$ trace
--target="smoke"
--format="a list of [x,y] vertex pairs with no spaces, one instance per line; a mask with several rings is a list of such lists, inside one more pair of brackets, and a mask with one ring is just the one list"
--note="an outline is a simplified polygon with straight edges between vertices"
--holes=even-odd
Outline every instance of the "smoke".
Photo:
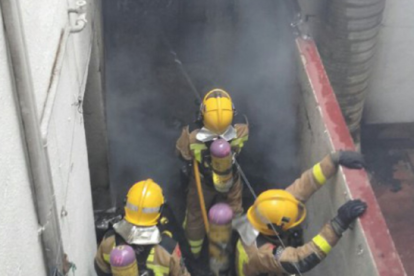
[[[294,54],[294,39],[289,24],[289,18],[282,1],[242,1],[239,10],[239,27],[237,31],[237,45],[232,66],[228,68],[230,79],[229,88],[235,95],[235,100],[240,107],[240,112],[248,116],[251,126],[251,132],[250,139],[243,164],[248,169],[247,173],[256,180],[263,182],[256,183],[258,190],[289,185],[296,176],[297,169],[296,154],[297,147],[296,132],[296,100],[299,89]],[[256,161],[249,166],[250,160]]]
[[[204,92],[214,87],[221,87],[229,91],[233,98],[240,117],[246,115],[250,124],[250,134],[249,141],[240,157],[240,162],[258,192],[271,187],[283,187],[289,185],[299,174],[296,157],[297,152],[296,121],[297,114],[296,100],[299,90],[294,53],[295,46],[291,28],[289,14],[282,1],[264,0],[258,1],[242,0],[238,1],[211,1],[205,8],[208,22],[202,26],[195,24],[187,25],[185,33],[193,35],[186,39],[180,54],[198,88]],[[193,49],[198,49],[195,54]]]
[[177,72],[173,59],[162,39],[165,31],[159,18],[176,8],[167,1],[149,1],[147,6],[144,1],[104,1],[104,13],[106,64],[106,112],[108,125],[110,174],[111,188],[114,200],[118,206],[122,205],[123,199],[131,185],[141,180],[152,178],[163,187],[168,199],[175,200],[174,205],[180,205],[180,196],[175,196],[179,191],[180,186],[179,177],[180,163],[175,155],[175,141],[179,135],[184,122],[192,113],[192,100],[179,93],[183,84]]
[[286,14],[280,2],[267,0],[255,1],[248,0],[232,1],[157,1],[149,6],[144,4],[152,1],[115,1],[105,0],[104,4],[106,67],[106,95],[107,117],[110,153],[110,171],[111,187],[118,206],[131,185],[137,181],[150,177],[161,184],[166,192],[167,198],[175,204],[175,208],[182,209],[184,194],[180,187],[179,173],[180,163],[175,154],[175,142],[179,135],[182,127],[192,121],[197,108],[194,102],[195,98],[187,82],[178,69],[166,41],[168,40],[180,58],[198,90],[203,94],[213,87],[221,87],[229,91],[233,98],[240,117],[248,116],[251,133],[239,160],[258,192],[266,188],[289,184],[297,176],[296,149],[296,110],[295,101],[298,89],[293,53],[294,45]]

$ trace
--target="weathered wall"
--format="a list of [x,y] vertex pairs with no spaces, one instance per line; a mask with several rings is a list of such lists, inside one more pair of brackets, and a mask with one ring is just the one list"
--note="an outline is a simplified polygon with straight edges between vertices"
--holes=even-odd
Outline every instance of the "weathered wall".
[[414,101],[414,94],[412,91],[414,84],[414,80],[412,76],[414,75],[414,51],[411,49],[414,42],[414,15],[412,12],[414,9],[414,1],[408,0],[390,0],[387,1],[382,24],[379,36],[379,40],[370,83],[369,92],[365,107],[365,121],[370,124],[397,123],[403,123],[414,122],[414,110],[411,106]]
[[78,95],[83,96],[82,86],[76,80],[76,74],[75,53],[70,44],[70,37],[68,44],[60,76],[52,115],[48,129],[47,141],[49,157],[51,166],[58,211],[62,212],[61,227],[64,249],[69,256],[69,260],[75,263],[79,271],[88,271],[92,272],[93,256],[95,249],[95,243],[90,186],[83,116],[81,108],[75,105]]
[[[368,209],[364,216],[356,223],[353,229],[346,232],[338,244],[318,267],[308,274],[311,275],[392,275],[399,276],[405,273],[372,190],[365,172],[341,168],[338,174],[330,181],[307,202],[308,218],[304,228],[306,241],[316,235],[322,226],[336,215],[336,210],[350,198],[359,198],[367,202]],[[309,168],[330,152],[342,149],[354,150],[355,148],[324,69],[314,42],[310,40],[297,39],[299,67],[301,71],[299,75],[302,88],[302,96],[300,120],[301,124],[301,160],[303,169]]]
[[[308,274],[313,275],[378,275],[371,258],[359,224],[357,224],[355,229],[351,231],[347,231],[339,243],[331,252],[327,258],[316,268]],[[333,149],[328,137],[324,123],[321,117],[320,110],[313,95],[307,91],[303,91],[303,99],[300,118],[301,126],[301,166],[304,171],[322,159],[327,154],[334,150]],[[306,241],[310,240],[316,235],[323,225],[335,216],[338,208],[350,198],[342,175],[340,173],[331,180],[307,202],[308,216],[304,228]],[[357,255],[359,249],[364,254]],[[352,262],[352,266],[348,265]]]
[[[68,256],[69,260],[77,266],[77,274],[86,275],[93,275],[93,259],[96,249],[88,162],[82,105],[87,79],[87,75],[92,46],[93,21],[96,9],[94,1],[89,0],[87,8],[88,12],[87,18],[89,22],[84,30],[79,33],[70,34],[67,40],[63,39],[59,54],[64,54],[62,67],[54,70],[57,74],[57,85],[55,98],[50,97],[54,91],[49,91],[47,101],[53,101],[52,113],[47,130],[47,140],[48,150],[55,190],[57,208],[61,213],[61,227],[64,249]],[[75,14],[69,22],[68,16],[64,15],[65,20],[61,26],[54,26],[62,30],[67,28],[69,24],[73,25]],[[61,3],[60,9],[67,10],[68,6],[73,7],[76,1],[68,1],[68,3]],[[43,117],[42,122],[47,119]]]
[[[95,0],[88,0],[88,25],[81,33],[69,34],[68,30],[74,22],[75,15],[68,16],[67,9],[75,6],[75,0],[61,1],[41,0],[37,1],[20,0],[25,37],[34,86],[34,91],[39,121],[50,163],[57,206],[60,215],[60,222],[64,251],[77,268],[76,275],[94,275],[93,262],[96,246],[93,220],[92,205],[82,104],[86,83],[92,45],[92,30],[95,7]],[[8,180],[0,183],[0,188],[4,198],[0,202],[0,240],[2,245],[0,251],[0,275],[45,275],[34,205],[31,196],[27,166],[24,156],[24,143],[19,136],[20,124],[13,100],[13,94],[8,73],[5,67],[7,63],[4,48],[4,38],[0,34],[0,97],[2,130],[0,134],[1,147],[0,162],[0,178]]]
[[109,194],[108,155],[108,148],[105,107],[104,84],[104,63],[103,59],[104,51],[102,32],[102,13],[101,2],[96,4],[95,13],[95,18],[93,22],[94,29],[93,34],[93,42],[88,75],[83,106],[84,111],[85,127],[88,150],[89,169],[93,194],[94,209],[108,208],[111,203]]
[[38,113],[40,118],[47,95],[48,88],[50,80],[50,76],[54,62],[57,48],[59,43],[59,39],[63,28],[66,24],[68,19],[67,14],[67,1],[39,0],[40,1],[24,0],[20,0],[22,12],[22,16],[26,39],[26,44],[30,46],[27,49],[31,66],[33,81],[35,92]]
[[[24,143],[22,133],[20,127],[19,108],[15,99],[12,86],[12,79],[9,71],[3,26],[0,30],[0,123],[1,127],[0,136],[0,236],[0,275],[41,275],[45,275],[45,267],[43,261],[41,242],[38,233],[38,225],[34,202],[32,197],[29,170],[27,168]],[[0,23],[3,24],[3,20],[0,12]]]

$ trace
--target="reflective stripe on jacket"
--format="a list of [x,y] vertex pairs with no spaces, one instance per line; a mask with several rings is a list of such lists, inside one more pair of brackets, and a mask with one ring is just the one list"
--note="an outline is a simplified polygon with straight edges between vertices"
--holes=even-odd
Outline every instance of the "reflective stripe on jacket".
[[[318,235],[304,245],[296,248],[292,247],[283,248],[275,245],[270,242],[258,242],[260,235],[253,244],[248,245],[244,244],[242,240],[238,241],[236,249],[236,271],[238,276],[275,275],[282,275],[299,274],[298,270],[302,273],[310,270],[324,259],[330,251],[332,247],[336,245],[340,237],[334,230],[330,223],[326,223]],[[337,168],[328,154],[324,159],[305,172],[285,190],[289,192],[298,200],[304,203],[336,173]]]
[[[204,162],[203,161],[203,154],[208,148],[206,144],[197,140],[196,136],[199,130],[200,129],[195,129],[190,132],[189,125],[183,128],[181,135],[177,141],[176,146],[177,151],[185,160],[190,161],[194,158],[200,163]],[[237,138],[229,141],[233,149],[238,154],[244,146],[244,143],[248,140],[248,136],[249,132],[247,124],[235,124],[235,128],[237,132]]]
[[252,276],[263,275],[278,276],[296,274],[307,272],[317,265],[327,256],[331,249],[336,245],[340,238],[335,232],[329,222],[322,229],[319,234],[314,237],[311,241],[300,247],[288,247],[284,248],[280,246],[276,246],[270,242],[260,244],[256,241],[250,246],[244,244],[242,240],[238,240],[236,248],[236,274],[239,276]]

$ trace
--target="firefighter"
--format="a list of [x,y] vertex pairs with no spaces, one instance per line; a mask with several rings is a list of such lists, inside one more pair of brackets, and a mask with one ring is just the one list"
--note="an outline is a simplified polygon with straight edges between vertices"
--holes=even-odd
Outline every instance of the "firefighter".
[[152,180],[148,179],[137,183],[132,186],[127,194],[125,208],[125,215],[123,219],[113,225],[113,229],[107,232],[99,246],[95,259],[95,270],[99,276],[117,275],[140,276],[146,275],[179,276],[189,276],[189,275],[181,257],[181,253],[179,245],[172,237],[171,233],[167,231],[161,233],[157,225],[160,219],[162,210],[165,203],[161,187]]
[[[200,106],[200,118],[196,123],[183,128],[182,133],[176,144],[176,148],[180,156],[191,165],[196,160],[200,177],[205,203],[205,208],[209,209],[218,198],[229,204],[235,216],[243,214],[242,203],[242,184],[234,160],[235,156],[239,154],[248,138],[248,123],[234,123],[235,109],[230,96],[226,91],[219,89],[214,89],[206,94]],[[189,173],[186,217],[184,223],[185,233],[195,259],[199,257],[205,235],[205,231],[201,209],[196,187],[196,173],[193,166]]]
[[239,217],[233,221],[233,226],[241,235],[236,245],[236,257],[235,268],[237,276],[272,275],[284,275],[299,274],[310,270],[324,259],[353,221],[363,214],[367,207],[365,203],[359,200],[350,200],[340,207],[335,217],[324,226],[319,233],[309,242],[299,247],[284,247],[280,237],[291,229],[299,225],[306,218],[306,209],[304,204],[310,197],[315,192],[325,184],[327,180],[335,174],[339,165],[353,169],[360,169],[365,165],[362,156],[358,153],[350,151],[343,151],[334,153],[325,157],[322,161],[306,172],[285,190],[275,189],[266,191],[260,194],[248,211],[246,216]]

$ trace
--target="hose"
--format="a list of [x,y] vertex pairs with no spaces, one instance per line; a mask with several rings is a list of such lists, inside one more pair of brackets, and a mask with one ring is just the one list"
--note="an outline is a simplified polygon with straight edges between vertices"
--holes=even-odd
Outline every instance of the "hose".
[[196,182],[197,190],[199,198],[200,206],[202,213],[206,233],[209,233],[209,225],[205,203],[204,197],[201,185],[201,181],[200,177],[199,168],[197,162],[198,161],[194,159],[193,161],[194,173],[195,180]]

